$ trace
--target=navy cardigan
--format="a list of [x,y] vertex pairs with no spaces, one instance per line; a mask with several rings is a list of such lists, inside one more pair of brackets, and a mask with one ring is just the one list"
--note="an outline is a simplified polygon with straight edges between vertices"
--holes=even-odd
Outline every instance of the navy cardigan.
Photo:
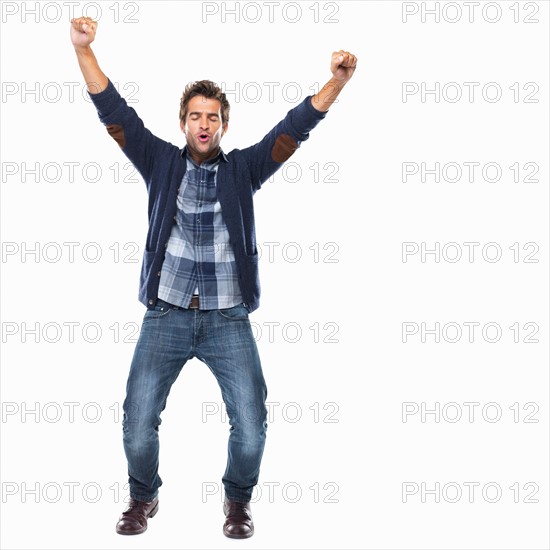
[[[310,132],[327,113],[314,109],[309,96],[296,106],[258,143],[241,150],[235,149],[226,155],[227,162],[220,162],[217,177],[217,193],[235,256],[243,302],[250,313],[259,307],[260,289],[254,218],[253,195],[270,176],[280,168],[299,146],[301,142],[307,140]],[[97,110],[100,120],[144,179],[148,193],[148,215],[149,225],[141,268],[138,300],[152,310],[156,304],[162,264],[177,209],[176,197],[186,169],[186,161],[182,149],[153,135],[144,125],[134,109],[128,105],[109,80],[108,85],[103,91],[89,95]]]

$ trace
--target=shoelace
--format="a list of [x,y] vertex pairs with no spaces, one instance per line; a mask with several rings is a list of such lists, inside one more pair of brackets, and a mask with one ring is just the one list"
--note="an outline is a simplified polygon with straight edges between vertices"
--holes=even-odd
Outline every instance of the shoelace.
[[241,522],[244,520],[249,520],[251,519],[248,511],[244,503],[232,502],[229,506],[228,514],[227,515],[227,519],[234,520]]
[[141,506],[141,503],[138,502],[132,499],[129,503],[127,510],[123,513],[126,514],[127,514],[133,511]]

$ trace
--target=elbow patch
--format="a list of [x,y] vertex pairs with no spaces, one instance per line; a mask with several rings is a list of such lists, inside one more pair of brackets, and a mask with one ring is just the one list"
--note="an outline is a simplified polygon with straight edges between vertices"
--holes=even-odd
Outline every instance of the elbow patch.
[[125,138],[123,126],[114,124],[112,125],[107,125],[106,128],[109,134],[117,143],[123,149],[125,145]]
[[282,134],[278,136],[272,149],[271,155],[273,160],[278,163],[282,163],[286,161],[295,152],[298,147],[297,142],[290,136],[286,134]]

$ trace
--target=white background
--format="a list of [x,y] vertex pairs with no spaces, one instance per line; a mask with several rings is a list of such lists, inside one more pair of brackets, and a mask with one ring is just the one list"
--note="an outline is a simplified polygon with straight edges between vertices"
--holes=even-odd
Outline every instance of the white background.
[[[265,3],[238,3],[240,23],[217,2],[77,3],[74,15],[102,10],[94,51],[104,72],[121,90],[153,133],[183,147],[178,121],[179,99],[186,82],[206,78],[225,85],[231,105],[230,130],[221,143],[226,152],[255,143],[297,103],[330,78],[330,53],[343,47],[358,56],[357,71],[327,115],[282,171],[255,196],[262,290],[261,308],[252,314],[273,413],[253,511],[257,534],[249,541],[227,540],[222,533],[221,476],[225,468],[228,425],[220,414],[202,415],[221,406],[219,390],[207,367],[195,359],[187,364],[173,387],[161,428],[160,511],[141,537],[120,537],[114,528],[128,492],[120,413],[128,370],[145,307],[137,301],[140,264],[147,228],[147,196],[143,180],[115,182],[113,165],[127,178],[126,160],[81,92],[84,88],[69,36],[70,4],[41,2],[37,14],[25,14],[39,2],[3,2],[1,34],[2,278],[2,548],[548,548],[548,2],[508,2],[480,2],[470,22],[466,3],[439,2],[442,16],[421,18],[421,9],[435,7],[435,2],[299,2],[300,11],[284,2],[273,7],[273,22]],[[457,182],[416,175],[402,181],[402,163],[458,163],[465,171]],[[401,254],[405,241],[429,248],[457,242],[464,256],[454,263],[454,244],[439,257]],[[487,181],[479,168],[469,182],[465,162],[496,163],[503,171],[499,181]],[[446,95],[401,95],[405,82],[446,90]],[[440,336],[415,334],[402,341],[403,323],[440,329]],[[492,102],[494,86],[482,96],[483,85],[493,82],[502,90],[502,98]],[[525,243],[536,243],[535,262],[527,263]],[[481,251],[486,243],[497,243],[503,256],[492,263],[495,247]],[[420,417],[421,406],[432,410],[438,402],[441,414]],[[470,262],[465,242],[479,243]],[[471,102],[465,82],[477,82]],[[466,323],[478,323],[470,343]],[[497,324],[503,330],[499,341],[491,341]],[[539,167],[530,182],[527,162]],[[276,82],[271,102],[265,82]],[[519,243],[519,262],[514,262],[513,243]],[[41,173],[23,176],[24,165]],[[75,163],[74,179],[63,164]],[[520,166],[518,183],[509,167]],[[420,412],[403,417],[404,406]],[[519,328],[519,342],[514,342],[513,323]],[[270,259],[267,242],[277,243]],[[463,337],[452,343],[458,325]],[[70,258],[68,242],[77,243]],[[457,87],[464,95],[454,103]]]

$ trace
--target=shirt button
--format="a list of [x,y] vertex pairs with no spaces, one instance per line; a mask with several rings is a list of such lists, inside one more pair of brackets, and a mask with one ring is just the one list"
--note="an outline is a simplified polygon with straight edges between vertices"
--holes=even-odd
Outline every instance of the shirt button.
[[168,243],[165,244],[165,250],[168,246]]
[[160,278],[161,274],[161,272],[160,270],[157,274],[157,276],[159,276]]
[[177,217],[175,214],[173,217],[173,220],[176,220],[177,218]]
[[152,305],[153,304],[153,300],[151,299],[149,299],[148,303]]

